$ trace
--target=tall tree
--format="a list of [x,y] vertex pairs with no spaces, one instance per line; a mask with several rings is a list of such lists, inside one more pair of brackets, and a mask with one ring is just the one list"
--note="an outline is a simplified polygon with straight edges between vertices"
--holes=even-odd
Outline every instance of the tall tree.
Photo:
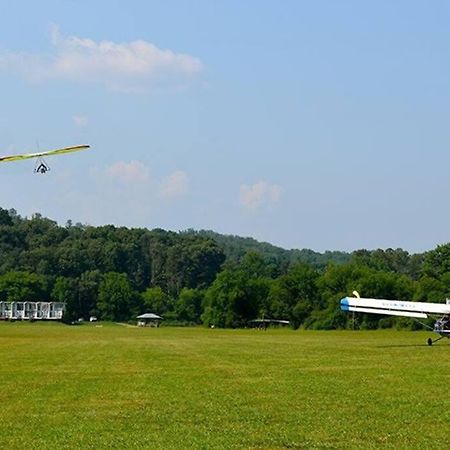
[[21,271],[12,271],[0,276],[0,299],[4,301],[49,301],[49,294],[47,288],[47,283],[45,277],[32,273]]
[[168,312],[172,311],[173,307],[171,300],[168,294],[164,292],[162,288],[158,286],[151,288],[147,288],[142,294],[142,300],[143,308],[148,312],[152,312],[161,315],[167,314]]
[[196,323],[200,323],[200,318],[202,311],[202,305],[204,298],[204,291],[196,289],[183,288],[181,291],[176,303],[175,309],[175,313],[178,320],[186,322]]
[[115,321],[122,321],[130,319],[136,314],[138,306],[138,294],[133,289],[126,275],[122,273],[110,272],[105,274],[103,279],[99,286],[99,290],[97,306],[103,319]]

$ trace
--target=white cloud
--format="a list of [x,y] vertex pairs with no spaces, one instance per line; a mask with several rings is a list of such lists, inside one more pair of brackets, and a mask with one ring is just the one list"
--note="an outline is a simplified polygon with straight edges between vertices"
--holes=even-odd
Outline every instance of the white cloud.
[[87,125],[89,121],[88,117],[84,116],[74,115],[72,118],[73,121],[77,127],[83,127]]
[[142,40],[138,40],[126,43],[117,43],[110,41],[100,41],[74,36],[65,37],[60,34],[59,29],[55,26],[52,30],[52,51],[49,55],[22,53],[16,53],[9,51],[0,52],[0,69],[11,71],[33,81],[43,81],[53,79],[62,79],[76,82],[95,83],[104,85],[110,89],[122,91],[146,91],[156,87],[179,86],[187,78],[202,70],[202,62],[197,58],[187,54],[177,53],[168,49],[161,49],[149,42]]
[[189,181],[188,177],[186,173],[182,171],[175,171],[164,179],[161,184],[159,192],[160,196],[166,198],[173,198],[181,196],[188,192],[189,185]]
[[244,184],[240,186],[240,191],[239,200],[241,205],[250,210],[255,210],[263,206],[269,206],[278,202],[281,195],[282,189],[279,185],[271,184],[261,180],[251,186]]
[[113,180],[117,180],[123,183],[143,183],[149,181],[149,171],[147,167],[139,161],[133,160],[129,162],[119,161],[106,168],[105,173],[107,177]]

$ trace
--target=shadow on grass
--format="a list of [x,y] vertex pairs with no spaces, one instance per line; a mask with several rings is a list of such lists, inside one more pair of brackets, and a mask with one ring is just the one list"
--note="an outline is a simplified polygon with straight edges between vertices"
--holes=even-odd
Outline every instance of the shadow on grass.
[[447,344],[441,343],[443,344],[436,343],[431,346],[429,346],[427,342],[422,344],[400,344],[384,345],[380,345],[376,347],[379,348],[405,348],[422,347],[426,347],[437,348],[439,347],[444,348],[448,348],[449,344]]

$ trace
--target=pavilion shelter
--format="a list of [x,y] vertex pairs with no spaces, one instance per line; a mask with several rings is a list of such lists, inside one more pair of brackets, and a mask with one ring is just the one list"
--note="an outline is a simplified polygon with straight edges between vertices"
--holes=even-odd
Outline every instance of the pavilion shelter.
[[141,315],[137,316],[137,325],[143,327],[159,327],[161,322],[164,318],[154,313],[146,313]]

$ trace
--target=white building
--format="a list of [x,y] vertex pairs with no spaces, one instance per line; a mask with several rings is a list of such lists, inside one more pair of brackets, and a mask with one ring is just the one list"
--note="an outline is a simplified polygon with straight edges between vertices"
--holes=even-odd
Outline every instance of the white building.
[[65,309],[65,303],[59,302],[36,302],[28,301],[20,302],[0,301],[0,320],[12,319],[27,320],[61,320]]

